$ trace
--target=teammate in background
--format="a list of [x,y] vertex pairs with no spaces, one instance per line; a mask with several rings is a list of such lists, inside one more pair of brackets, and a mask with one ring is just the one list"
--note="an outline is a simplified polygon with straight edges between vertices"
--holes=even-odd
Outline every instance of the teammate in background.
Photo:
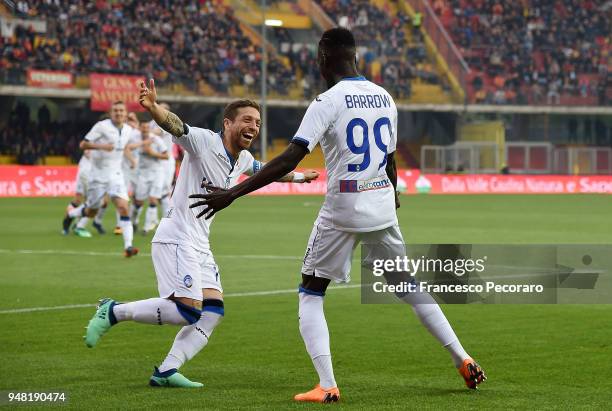
[[[68,207],[77,207],[84,203],[87,190],[88,181],[91,167],[91,150],[85,150],[78,164],[78,171],[76,181],[75,197],[70,203]],[[89,217],[81,217],[78,222],[75,228],[75,234],[82,237],[91,237],[91,234],[85,228],[89,221]],[[105,231],[98,220],[98,213],[94,219],[93,225],[100,234],[105,234]],[[64,235],[68,235],[70,228],[66,229],[64,225],[62,232]],[[101,210],[107,206],[107,201],[105,201],[102,206]]]
[[73,218],[85,216],[94,217],[104,201],[104,197],[108,194],[121,216],[120,224],[123,232],[124,248],[125,257],[132,257],[138,253],[138,249],[132,246],[133,236],[133,231],[128,208],[128,195],[122,173],[121,162],[124,155],[129,155],[127,145],[133,130],[129,125],[125,123],[127,114],[126,106],[123,102],[117,101],[112,104],[110,112],[110,119],[97,122],[80,143],[81,150],[92,149],[92,161],[87,193],[86,203],[77,207],[70,207],[64,220],[64,229],[69,228]]
[[[86,344],[90,347],[95,346],[101,336],[117,323],[125,321],[133,321],[155,325],[170,324],[182,326],[168,355],[150,379],[150,386],[201,387],[202,383],[192,382],[178,372],[179,368],[205,347],[213,331],[224,315],[224,305],[219,271],[210,249],[209,238],[211,220],[198,220],[194,211],[189,208],[188,193],[200,188],[203,181],[226,187],[234,185],[241,174],[254,174],[262,167],[247,150],[258,135],[260,126],[259,104],[249,100],[234,101],[225,108],[222,129],[218,134],[210,130],[189,126],[181,121],[179,117],[157,104],[154,83],[151,79],[148,89],[143,81],[140,92],[140,102],[151,114],[156,123],[174,136],[174,141],[186,150],[168,212],[164,215],[152,241],[151,253],[158,283],[159,297],[122,304],[110,299],[104,299],[87,327]],[[307,182],[318,177],[318,173],[309,171],[304,173],[287,173],[280,181]]]
[[[139,128],[140,124],[139,120],[134,112],[129,112],[127,116],[127,124],[131,126],[134,131],[130,137],[128,144],[128,151],[124,156],[122,162],[122,168],[126,189],[133,202],[135,189],[137,181],[137,168],[139,156],[139,148],[141,144],[141,140]],[[113,231],[114,235],[122,235],[122,230],[120,226],[120,214],[116,209],[116,225]]]
[[[168,159],[163,161],[164,173],[164,185],[162,193],[161,206],[162,216],[167,213],[173,188],[173,184],[176,173],[176,160],[174,156],[174,144],[172,134],[166,131],[157,124],[154,119],[150,123],[152,132],[160,136],[166,145],[169,154]],[[159,105],[164,109],[170,112],[170,106],[166,103],[161,103]]]
[[164,160],[167,160],[169,156],[167,147],[163,140],[157,135],[150,133],[150,123],[143,122],[140,126],[140,130],[142,141],[140,159],[138,165],[138,178],[135,190],[133,206],[131,210],[131,219],[136,233],[145,199],[149,201],[143,230],[145,234],[154,229],[158,222],[158,211],[157,207],[162,196],[162,191],[164,187],[165,177]]
[[[270,183],[289,172],[320,142],[325,157],[328,179],[326,199],[312,230],[301,272],[303,280],[299,287],[299,328],[307,350],[319,377],[319,383],[310,391],[294,396],[295,401],[334,402],[339,400],[340,395],[333,373],[328,329],[323,308],[324,295],[330,281],[348,282],[354,248],[362,241],[367,244],[381,245],[385,248],[398,248],[403,242],[396,215],[399,199],[395,191],[397,176],[394,154],[397,136],[397,111],[392,98],[384,89],[368,81],[358,74],[356,66],[356,47],[352,33],[343,27],[325,31],[319,43],[317,65],[329,88],[310,104],[298,130],[285,152],[272,160],[257,174],[229,190],[205,185],[209,193],[191,195],[202,200],[190,205],[194,207],[205,206],[197,216],[209,218],[238,198]],[[410,304],[420,321],[450,354],[454,363],[469,388],[474,388],[486,378],[478,364],[466,353],[439,306],[429,294],[412,292],[397,297]],[[366,262],[373,256],[367,255]]]

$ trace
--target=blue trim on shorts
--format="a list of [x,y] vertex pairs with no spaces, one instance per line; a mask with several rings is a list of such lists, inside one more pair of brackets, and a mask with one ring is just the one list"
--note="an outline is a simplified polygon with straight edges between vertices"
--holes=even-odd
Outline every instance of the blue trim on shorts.
[[130,221],[130,216],[120,216],[120,221]]
[[308,295],[318,296],[322,297],[326,296],[324,292],[319,292],[305,288],[300,285],[298,288],[298,293],[304,293]]

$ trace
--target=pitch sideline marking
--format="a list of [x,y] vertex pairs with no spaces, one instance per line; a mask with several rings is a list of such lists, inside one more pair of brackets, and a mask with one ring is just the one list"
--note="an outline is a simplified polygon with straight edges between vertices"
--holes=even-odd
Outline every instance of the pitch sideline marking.
[[[84,308],[95,307],[97,304],[74,304],[69,305],[46,307],[35,307],[15,309],[0,310],[0,314],[11,314],[26,313],[44,311],[49,311],[69,309]],[[297,289],[293,288],[291,289],[271,290],[234,293],[230,293],[224,294],[224,297],[238,297],[261,296],[285,294],[297,293]],[[361,287],[361,284],[349,284],[351,285],[336,286],[330,287],[329,290],[346,289],[352,289]]]
[[[124,254],[117,252],[82,251],[76,250],[56,250],[50,249],[42,250],[20,249],[0,249],[0,254],[29,254],[52,255],[74,255],[97,256],[121,256]],[[290,260],[299,260],[304,257],[298,256],[263,255],[243,255],[219,254],[215,257],[226,258],[236,258],[240,257],[254,259],[267,259]],[[151,253],[140,253],[141,256],[151,256]]]

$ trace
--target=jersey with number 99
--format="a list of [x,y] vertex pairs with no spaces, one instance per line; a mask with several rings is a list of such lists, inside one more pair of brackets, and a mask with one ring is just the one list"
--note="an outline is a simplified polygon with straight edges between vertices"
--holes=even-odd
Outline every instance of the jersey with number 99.
[[324,93],[318,96],[310,105],[292,142],[304,146],[311,152],[319,142],[325,158],[327,174],[327,192],[324,204],[319,214],[319,221],[328,226],[339,230],[353,232],[367,232],[380,230],[397,223],[394,188],[385,171],[387,155],[396,150],[397,109],[392,97],[381,87],[360,76],[344,79]]

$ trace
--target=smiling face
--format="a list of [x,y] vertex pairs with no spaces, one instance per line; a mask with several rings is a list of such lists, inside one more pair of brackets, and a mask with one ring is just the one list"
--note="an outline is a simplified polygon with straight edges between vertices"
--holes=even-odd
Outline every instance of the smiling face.
[[259,133],[261,122],[259,110],[254,107],[241,107],[236,109],[236,114],[233,120],[229,118],[224,118],[224,132],[232,146],[241,150],[245,150],[249,148]]

